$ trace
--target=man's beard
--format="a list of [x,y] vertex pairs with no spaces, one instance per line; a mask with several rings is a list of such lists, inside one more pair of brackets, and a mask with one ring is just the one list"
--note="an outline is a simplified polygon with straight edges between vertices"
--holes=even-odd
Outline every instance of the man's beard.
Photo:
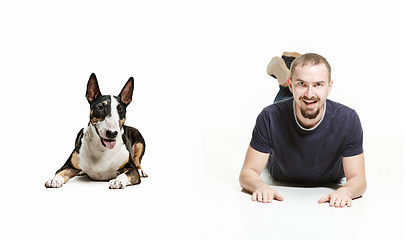
[[[320,105],[318,108],[313,110],[314,111],[308,110],[306,110],[302,108],[300,108],[301,113],[304,118],[311,119],[311,120],[316,118],[319,114],[323,105]],[[300,100],[313,101],[317,101],[315,102],[320,103],[320,99],[319,98],[315,99],[308,99],[304,97]]]
[[301,109],[300,110],[303,117],[309,119],[314,119],[318,116],[320,112],[320,108],[318,108],[314,111],[316,112],[306,112],[305,110]]

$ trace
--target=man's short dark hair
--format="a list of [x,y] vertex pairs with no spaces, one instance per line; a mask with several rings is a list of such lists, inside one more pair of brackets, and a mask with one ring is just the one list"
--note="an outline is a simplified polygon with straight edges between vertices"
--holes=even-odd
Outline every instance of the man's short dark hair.
[[314,65],[324,64],[326,67],[328,71],[329,83],[331,80],[331,69],[330,65],[326,59],[320,55],[315,53],[307,53],[298,57],[292,62],[290,72],[290,78],[292,79],[293,76],[296,68],[298,66],[302,67],[307,65],[316,66]]

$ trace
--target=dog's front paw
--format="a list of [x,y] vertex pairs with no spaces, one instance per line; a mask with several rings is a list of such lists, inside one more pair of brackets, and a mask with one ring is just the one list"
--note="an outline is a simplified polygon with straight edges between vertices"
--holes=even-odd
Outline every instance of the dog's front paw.
[[118,179],[112,179],[114,180],[110,180],[109,183],[109,188],[112,189],[121,189],[125,188],[125,184]]
[[48,180],[45,184],[45,187],[50,188],[58,188],[62,187],[62,186],[64,182],[64,181],[63,177],[57,175],[52,179]]
[[122,189],[126,187],[124,186],[130,185],[130,182],[126,174],[120,174],[117,178],[109,181],[109,188],[112,189]]

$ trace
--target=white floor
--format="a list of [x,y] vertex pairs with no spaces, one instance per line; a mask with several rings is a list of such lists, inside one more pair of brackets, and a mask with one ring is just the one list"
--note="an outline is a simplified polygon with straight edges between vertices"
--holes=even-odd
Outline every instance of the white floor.
[[[10,173],[6,174],[12,181],[3,183],[2,208],[1,220],[4,220],[0,234],[2,239],[20,239],[24,237],[32,237],[44,239],[104,239],[136,237],[144,239],[250,239],[270,238],[285,239],[338,239],[343,238],[372,239],[404,239],[404,204],[403,168],[381,164],[382,159],[400,161],[402,150],[399,146],[394,145],[377,148],[378,143],[370,142],[365,145],[367,161],[368,188],[364,197],[355,200],[351,208],[337,209],[316,202],[319,198],[334,189],[325,187],[309,188],[282,186],[272,183],[267,172],[263,173],[262,177],[285,197],[285,201],[266,204],[251,202],[249,194],[242,192],[238,182],[238,176],[250,135],[215,132],[203,136],[212,140],[204,142],[203,158],[190,158],[188,164],[186,155],[179,155],[177,163],[164,158],[165,153],[157,154],[153,151],[154,145],[151,141],[149,155],[145,155],[144,167],[151,176],[137,186],[128,187],[123,190],[109,190],[107,182],[93,182],[84,177],[77,177],[66,184],[60,189],[47,189],[42,185],[54,170],[47,166],[26,178]],[[26,175],[31,172],[27,169],[22,171]],[[389,156],[382,156],[382,152],[387,152]]]
[[[239,161],[241,165],[245,147],[239,140],[243,137],[230,135],[207,147],[216,153],[209,164],[204,169],[212,178],[205,182],[204,200],[208,206],[205,215],[211,216],[208,227],[214,230],[208,235],[212,237],[221,236],[228,238],[242,239],[246,238],[257,239],[265,237],[272,237],[280,239],[337,239],[346,238],[371,239],[404,239],[404,195],[403,170],[398,163],[394,169],[392,164],[383,164],[389,162],[393,163],[403,161],[403,148],[399,145],[382,145],[376,142],[369,142],[365,143],[367,167],[368,188],[363,197],[354,201],[351,208],[338,209],[332,208],[325,204],[318,204],[316,200],[335,189],[326,187],[312,188],[284,186],[273,183],[267,171],[262,174],[262,178],[284,196],[285,201],[266,204],[251,202],[250,195],[241,192],[237,181],[239,168],[233,163]],[[222,146],[222,152],[218,146],[224,143],[229,143]],[[218,166],[215,170],[209,168],[216,165]],[[245,136],[248,140],[250,136]]]

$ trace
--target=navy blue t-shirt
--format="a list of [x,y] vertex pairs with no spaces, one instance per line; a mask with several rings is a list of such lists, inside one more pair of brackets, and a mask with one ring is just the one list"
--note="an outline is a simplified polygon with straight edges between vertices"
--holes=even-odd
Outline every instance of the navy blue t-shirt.
[[318,125],[313,130],[308,130],[301,127],[296,119],[294,111],[294,101],[292,97],[291,99],[280,101],[265,108],[258,117],[254,128],[250,145],[254,149],[263,153],[270,153],[269,161],[268,165],[271,176],[276,180],[299,183],[324,183],[337,181],[344,177],[342,161],[342,157],[348,157],[357,155],[363,153],[363,133],[359,117],[354,110],[341,104],[327,100],[325,106],[326,110],[322,119]]

